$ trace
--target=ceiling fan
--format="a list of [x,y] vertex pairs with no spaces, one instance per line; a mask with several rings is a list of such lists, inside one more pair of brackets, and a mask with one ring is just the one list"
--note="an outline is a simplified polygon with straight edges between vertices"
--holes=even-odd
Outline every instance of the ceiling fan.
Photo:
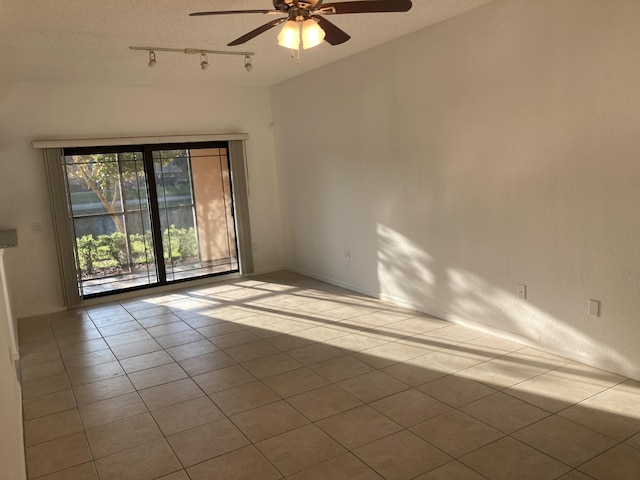
[[244,43],[280,24],[285,23],[283,28],[278,37],[278,44],[296,51],[301,46],[306,49],[318,45],[324,41],[332,45],[338,45],[348,41],[351,37],[345,32],[325,18],[325,16],[341,14],[391,12],[405,12],[411,9],[412,5],[411,0],[357,0],[323,4],[323,0],[273,0],[274,10],[246,10],[212,11],[191,13],[190,16],[226,15],[231,14],[274,14],[286,16],[275,19],[230,42],[227,46],[236,46]]

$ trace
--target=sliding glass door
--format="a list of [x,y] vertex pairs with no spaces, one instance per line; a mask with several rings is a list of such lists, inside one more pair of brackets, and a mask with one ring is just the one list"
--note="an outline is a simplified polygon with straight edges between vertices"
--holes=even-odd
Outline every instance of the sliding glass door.
[[119,148],[64,149],[64,161],[70,209],[75,233],[75,248],[80,291],[84,298],[239,270],[228,147],[224,141],[214,144],[160,145]]

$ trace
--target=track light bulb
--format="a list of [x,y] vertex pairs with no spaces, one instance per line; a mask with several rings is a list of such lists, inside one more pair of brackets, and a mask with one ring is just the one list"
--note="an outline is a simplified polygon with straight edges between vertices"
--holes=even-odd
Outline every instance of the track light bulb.
[[200,57],[201,61],[200,64],[203,71],[207,69],[209,65],[207,54],[201,53]]
[[253,67],[251,61],[251,57],[249,56],[245,56],[245,59],[244,66],[247,71],[248,72],[252,71]]
[[149,58],[148,67],[152,68],[156,66],[157,62],[156,59],[156,55],[154,51],[149,51]]

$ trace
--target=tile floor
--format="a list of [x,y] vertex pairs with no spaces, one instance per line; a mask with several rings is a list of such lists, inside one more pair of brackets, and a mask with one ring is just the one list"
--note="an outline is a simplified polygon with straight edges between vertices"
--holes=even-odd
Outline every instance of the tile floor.
[[487,479],[496,480],[627,480],[640,478],[640,383],[517,344],[387,304],[295,274],[284,272],[254,278],[215,284],[20,321],[26,453],[29,478],[45,480],[241,480],[371,480],[376,479],[465,480]]

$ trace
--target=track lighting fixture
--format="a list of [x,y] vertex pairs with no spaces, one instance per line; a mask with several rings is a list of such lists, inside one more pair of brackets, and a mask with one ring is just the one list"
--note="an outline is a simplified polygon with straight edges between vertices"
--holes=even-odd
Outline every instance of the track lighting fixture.
[[200,53],[200,62],[201,68],[203,71],[207,69],[209,65],[208,58],[206,54],[204,53]]
[[247,71],[251,71],[253,67],[252,65],[251,58],[256,53],[252,52],[218,51],[219,50],[196,49],[189,48],[183,49],[174,48],[154,47],[145,47],[129,46],[130,50],[143,51],[148,51],[149,60],[148,65],[151,69],[157,65],[156,55],[156,51],[181,53],[189,55],[200,55],[200,66],[202,70],[207,70],[209,66],[208,54],[219,55],[235,55],[244,57],[244,66]]

